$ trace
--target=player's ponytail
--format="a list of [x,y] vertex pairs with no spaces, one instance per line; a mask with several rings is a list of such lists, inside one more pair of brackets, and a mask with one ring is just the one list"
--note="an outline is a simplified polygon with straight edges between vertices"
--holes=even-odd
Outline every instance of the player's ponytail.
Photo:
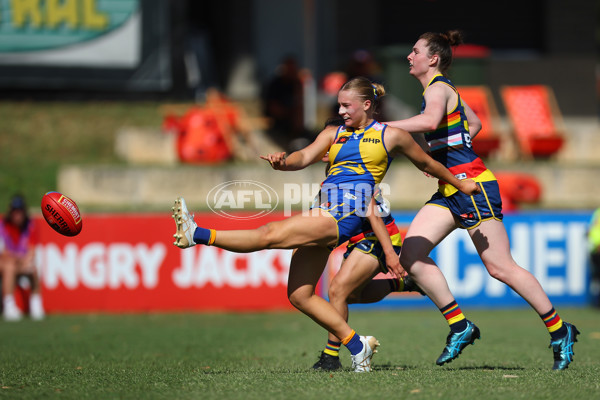
[[447,76],[447,72],[451,65],[453,57],[452,48],[463,43],[463,35],[461,31],[457,30],[450,30],[444,33],[427,32],[421,35],[418,39],[424,39],[427,43],[429,55],[438,55],[439,59],[438,68],[442,75]]

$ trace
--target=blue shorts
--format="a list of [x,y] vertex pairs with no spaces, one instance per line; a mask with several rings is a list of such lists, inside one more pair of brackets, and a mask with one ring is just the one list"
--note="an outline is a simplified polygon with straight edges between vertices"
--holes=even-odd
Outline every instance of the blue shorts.
[[433,204],[450,210],[451,212],[458,221],[461,228],[470,229],[477,227],[483,221],[494,219],[501,221],[503,219],[501,198],[497,181],[478,182],[482,192],[470,197],[459,191],[445,198],[440,192],[436,192],[426,204]]
[[[384,255],[383,249],[379,241],[375,240],[371,240],[364,238],[356,242],[348,244],[347,250],[343,256],[345,260],[348,257],[352,251],[356,250],[372,256],[378,260],[380,268],[383,273],[387,273],[389,272],[387,267],[385,253]],[[401,246],[393,246],[396,253],[399,255],[401,250]]]
[[354,236],[362,232],[363,228],[363,223],[366,217],[367,208],[371,198],[371,193],[367,196],[361,193],[357,193],[347,189],[343,189],[319,193],[316,198],[312,208],[319,208],[329,213],[336,221],[338,233],[338,239],[335,245],[331,247],[332,249],[344,243]]

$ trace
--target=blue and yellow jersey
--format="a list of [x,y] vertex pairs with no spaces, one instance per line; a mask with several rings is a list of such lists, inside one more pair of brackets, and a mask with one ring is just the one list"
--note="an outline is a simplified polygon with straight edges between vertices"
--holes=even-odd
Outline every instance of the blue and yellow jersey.
[[323,184],[349,184],[367,183],[373,186],[381,182],[386,173],[393,158],[389,156],[383,140],[385,130],[387,125],[374,121],[364,129],[355,130],[340,125],[333,143],[329,150],[329,161],[331,166]]
[[[455,91],[458,97],[457,105],[452,111],[448,112],[435,131],[425,133],[425,137],[431,151],[431,156],[445,166],[459,179],[472,179],[478,182],[492,181],[496,179],[492,172],[485,166],[483,162],[472,149],[471,139],[467,119],[462,100],[456,88],[449,79],[439,74],[432,78],[427,87],[437,82],[441,82],[447,85]],[[456,193],[457,189],[453,186],[439,180],[439,190],[445,197]],[[425,98],[423,98],[421,113],[425,110],[426,105]]]

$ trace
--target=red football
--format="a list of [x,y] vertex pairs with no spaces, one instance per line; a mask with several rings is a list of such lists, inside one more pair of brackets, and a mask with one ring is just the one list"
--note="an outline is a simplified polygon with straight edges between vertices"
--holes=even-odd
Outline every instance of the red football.
[[82,229],[82,221],[81,214],[77,205],[72,199],[58,192],[51,191],[45,194],[42,199],[41,204],[42,214],[47,222],[54,230],[63,235],[68,236],[74,236],[80,233]]

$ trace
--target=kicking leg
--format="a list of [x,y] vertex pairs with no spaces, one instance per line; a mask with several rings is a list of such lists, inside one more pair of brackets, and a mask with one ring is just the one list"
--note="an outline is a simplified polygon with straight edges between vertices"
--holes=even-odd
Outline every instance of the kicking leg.
[[282,249],[291,249],[307,245],[314,245],[325,246],[335,244],[338,238],[337,226],[334,219],[320,209],[314,209],[302,214],[298,214],[280,221],[269,223],[256,229],[242,230],[217,230],[198,227],[189,211],[183,198],[178,198],[173,207],[173,217],[176,223],[175,245],[181,248],[185,248],[200,244],[212,245],[227,250],[235,252],[251,252],[260,250],[277,248]]

